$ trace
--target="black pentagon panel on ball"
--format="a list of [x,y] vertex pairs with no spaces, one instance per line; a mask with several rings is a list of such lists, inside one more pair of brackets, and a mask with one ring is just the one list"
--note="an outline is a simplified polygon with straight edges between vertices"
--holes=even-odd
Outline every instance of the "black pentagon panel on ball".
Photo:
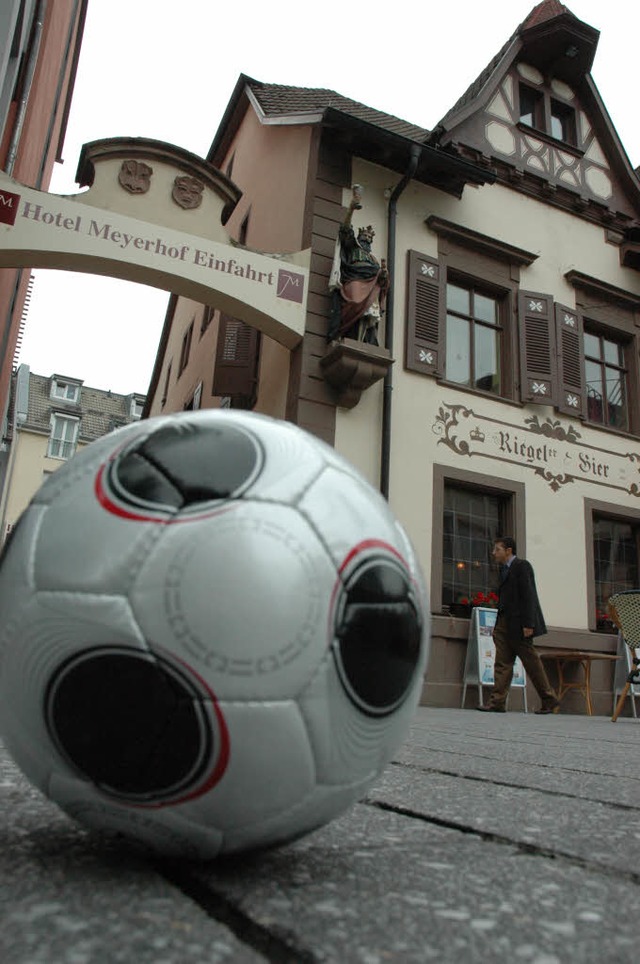
[[422,635],[422,619],[408,575],[400,565],[385,558],[366,561],[349,576],[336,610],[335,642],[334,652],[341,680],[350,698],[363,712],[373,715],[384,715],[393,711],[408,695],[420,656]]
[[122,800],[156,803],[172,799],[195,785],[211,762],[214,740],[208,720],[189,680],[179,674],[176,669],[148,654],[113,647],[88,650],[64,663],[50,681],[45,700],[45,711],[48,729],[55,744],[76,770],[106,793]]
[[164,426],[130,447],[114,460],[109,469],[109,481],[120,499],[135,506],[146,505],[182,510],[218,500],[230,498],[242,491],[258,474],[263,460],[262,450],[256,438],[235,425],[181,423],[177,421]]

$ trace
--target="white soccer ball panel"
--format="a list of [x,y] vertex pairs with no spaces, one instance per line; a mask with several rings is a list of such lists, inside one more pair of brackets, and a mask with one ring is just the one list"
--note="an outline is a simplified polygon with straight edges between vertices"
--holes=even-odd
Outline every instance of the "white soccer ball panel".
[[132,607],[148,643],[175,653],[211,680],[215,695],[240,700],[274,700],[296,695],[328,648],[327,616],[331,590],[338,578],[329,558],[305,520],[295,510],[285,506],[240,501],[221,514],[192,523],[176,523],[166,527],[164,538],[142,567],[130,594]]
[[34,569],[34,578],[39,589],[69,591],[126,593],[143,562],[164,533],[164,525],[157,522],[136,522],[107,513],[98,502],[89,481],[85,481],[55,502],[54,510],[46,513],[40,527]]
[[264,819],[293,809],[312,792],[315,782],[315,763],[305,727],[296,702],[220,703],[219,707],[229,731],[229,758],[224,774],[214,787],[201,796],[176,805],[176,809],[187,819],[213,826],[225,832],[253,826]]
[[134,843],[141,844],[155,853],[171,857],[183,857],[202,860],[211,859],[219,854],[222,844],[222,835],[215,827],[202,825],[184,817],[173,808],[139,808],[121,805],[105,797],[91,784],[56,770],[51,776],[47,793],[70,817],[88,828],[124,837]]
[[348,554],[357,546],[372,540],[380,541],[399,549],[396,521],[385,500],[362,479],[328,466],[300,501],[299,508],[325,542],[336,567],[340,568]]

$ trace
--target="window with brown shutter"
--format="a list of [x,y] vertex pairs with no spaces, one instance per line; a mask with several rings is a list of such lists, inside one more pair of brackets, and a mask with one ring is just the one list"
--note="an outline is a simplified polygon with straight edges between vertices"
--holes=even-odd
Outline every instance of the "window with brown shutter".
[[556,403],[556,347],[553,301],[551,295],[522,291],[519,295],[521,378],[520,391],[522,401],[528,403],[552,405]]
[[414,251],[409,251],[409,277],[408,292],[407,333],[405,347],[405,367],[410,370],[431,375],[442,375],[442,355],[441,337],[442,333],[441,306],[443,299],[441,269],[438,261]]
[[405,367],[409,370],[437,377],[456,385],[509,398],[513,397],[513,308],[516,285],[510,277],[508,266],[502,268],[489,258],[463,252],[463,257],[452,257],[449,245],[449,254],[438,261],[414,251],[409,251],[409,272]]
[[585,275],[573,269],[564,275],[576,288],[576,312],[582,322],[580,345],[580,361],[583,366],[585,399],[584,418],[592,427],[640,434],[640,342],[638,333],[640,320],[640,297],[636,294],[610,285],[599,279]]
[[212,394],[219,397],[229,396],[232,400],[232,407],[251,408],[256,404],[257,391],[260,333],[254,328],[239,320],[221,312],[220,318]]
[[584,418],[586,410],[585,379],[583,347],[583,327],[581,313],[575,309],[556,303],[555,309],[556,340],[558,351],[558,383],[557,410],[564,414]]

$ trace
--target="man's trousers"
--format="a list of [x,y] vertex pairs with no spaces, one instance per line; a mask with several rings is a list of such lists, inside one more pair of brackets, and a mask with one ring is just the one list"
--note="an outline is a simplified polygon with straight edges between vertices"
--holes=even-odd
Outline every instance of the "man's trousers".
[[557,700],[556,694],[551,686],[539,655],[533,646],[533,638],[514,638],[509,635],[505,618],[499,614],[494,629],[493,636],[496,652],[494,668],[494,686],[490,702],[494,706],[504,707],[513,676],[513,669],[516,657],[520,658],[528,677],[535,688],[544,706],[555,704]]

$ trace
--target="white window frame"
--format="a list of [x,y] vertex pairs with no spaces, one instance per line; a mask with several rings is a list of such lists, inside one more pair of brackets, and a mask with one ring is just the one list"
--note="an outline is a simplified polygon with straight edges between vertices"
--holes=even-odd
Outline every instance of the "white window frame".
[[138,398],[134,396],[131,400],[130,409],[130,418],[134,420],[140,420],[144,406],[144,399]]
[[[59,413],[51,413],[51,428],[47,452],[47,457],[62,460],[69,460],[75,453],[80,424],[79,418]],[[56,435],[56,430],[60,426],[60,434]],[[70,431],[70,437],[66,437],[66,431]]]
[[76,404],[79,400],[80,384],[68,380],[55,378],[52,381],[50,397],[58,401],[64,401]]

